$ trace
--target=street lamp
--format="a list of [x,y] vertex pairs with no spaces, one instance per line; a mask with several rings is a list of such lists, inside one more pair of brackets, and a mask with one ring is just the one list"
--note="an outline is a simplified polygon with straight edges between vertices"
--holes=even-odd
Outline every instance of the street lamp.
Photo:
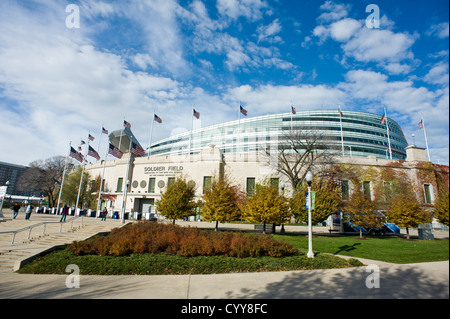
[[305,177],[306,180],[308,185],[308,250],[307,257],[310,258],[314,258],[314,254],[312,248],[312,230],[311,209],[311,196],[312,198],[311,191],[311,185],[313,177],[313,174],[309,171],[308,171]]

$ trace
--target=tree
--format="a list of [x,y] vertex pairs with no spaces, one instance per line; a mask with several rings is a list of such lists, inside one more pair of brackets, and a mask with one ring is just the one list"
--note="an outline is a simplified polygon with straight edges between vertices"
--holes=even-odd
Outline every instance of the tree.
[[188,182],[185,178],[181,177],[177,177],[173,184],[168,186],[166,191],[161,194],[161,200],[156,202],[156,208],[159,213],[169,219],[173,219],[173,224],[175,224],[175,220],[187,217],[195,214],[195,211],[197,204],[194,200],[195,192],[195,187],[193,183]]
[[[330,179],[315,179],[312,183],[312,191],[315,191],[315,208],[312,212],[312,223],[313,225],[324,221],[330,215],[342,206],[342,201],[339,192],[339,186]],[[306,209],[306,198],[305,194],[307,191],[307,186],[305,182],[299,186],[297,194],[293,196],[289,202],[293,214],[296,219],[304,222],[308,222],[308,212]]]
[[333,160],[334,153],[330,148],[324,136],[316,133],[312,129],[298,128],[299,129],[290,130],[283,137],[283,143],[279,143],[278,153],[274,155],[267,151],[265,155],[269,156],[271,163],[276,163],[276,169],[280,174],[285,176],[290,182],[294,195],[296,194],[300,185],[304,182],[307,171],[319,166],[323,166],[322,169]]
[[439,191],[438,197],[435,203],[435,207],[434,211],[435,213],[435,217],[438,221],[439,222],[447,226],[449,226],[449,191],[448,189],[444,187],[444,188],[440,193]]
[[283,224],[290,218],[291,214],[288,206],[284,198],[280,196],[276,188],[266,185],[256,184],[255,192],[247,201],[244,212],[244,218],[250,222],[263,223],[263,233],[266,233],[266,223],[274,223]]
[[[61,196],[62,202],[70,205],[75,206],[76,204],[82,171],[82,166],[76,168],[73,172],[67,175],[63,186],[63,190]],[[79,205],[81,208],[86,207],[92,208],[96,208],[95,204],[97,199],[95,195],[100,181],[98,176],[96,180],[91,180],[91,177],[89,173],[85,171],[83,177],[83,181],[81,187],[80,197],[79,201]]]
[[21,176],[18,183],[18,189],[23,190],[28,189],[41,191],[46,196],[50,207],[55,207],[62,180],[62,176],[64,171],[65,157],[61,156],[55,156],[50,158],[31,162],[28,167]]
[[407,233],[407,239],[410,239],[409,228],[412,227],[417,227],[423,223],[427,223],[431,222],[431,217],[422,207],[419,202],[416,198],[413,193],[404,193],[406,194],[397,195],[391,200],[390,205],[386,213],[387,218],[388,217],[389,221],[401,227],[406,227]]
[[214,178],[209,189],[206,189],[203,196],[202,215],[205,221],[215,221],[216,223],[215,230],[217,231],[219,222],[223,223],[237,220],[240,216],[240,211],[238,203],[238,195],[235,187],[231,186],[227,176],[223,176],[218,178],[219,179]]
[[376,211],[375,203],[370,200],[370,198],[359,189],[361,188],[356,188],[349,200],[344,207],[344,210],[347,216],[348,222],[355,225],[359,227],[360,238],[363,238],[362,233],[362,228],[378,228],[382,226],[384,222],[382,215],[378,214]]

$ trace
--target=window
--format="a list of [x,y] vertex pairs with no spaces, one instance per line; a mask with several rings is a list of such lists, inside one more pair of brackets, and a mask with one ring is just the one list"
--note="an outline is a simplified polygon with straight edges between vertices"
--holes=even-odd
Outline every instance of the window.
[[117,185],[116,192],[122,192],[123,188],[123,179],[124,178],[120,177],[118,179]]
[[363,184],[363,191],[365,195],[366,195],[369,200],[371,200],[371,194],[370,185],[370,181],[364,181]]
[[155,191],[155,180],[157,179],[153,178],[149,178],[148,189],[148,193],[154,193]]
[[172,185],[175,181],[175,177],[170,177],[168,178],[167,187],[168,187]]
[[279,178],[271,178],[270,181],[270,186],[276,189],[277,191],[279,188]]
[[211,185],[212,177],[210,176],[204,176],[203,181],[203,193],[204,195],[206,191],[211,189]]
[[424,184],[424,195],[425,203],[428,204],[432,204],[432,192],[431,185],[429,184]]
[[342,196],[342,200],[349,200],[349,182],[348,180],[345,180],[341,181],[341,188]]
[[247,178],[247,189],[246,187],[247,195],[250,197],[254,194],[255,190],[255,178]]

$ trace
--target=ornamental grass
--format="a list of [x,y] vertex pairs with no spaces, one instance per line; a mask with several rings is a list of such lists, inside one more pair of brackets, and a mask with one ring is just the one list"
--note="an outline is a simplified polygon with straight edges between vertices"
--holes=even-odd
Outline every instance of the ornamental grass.
[[132,254],[159,253],[188,257],[201,256],[221,256],[242,258],[267,256],[272,257],[280,257],[296,255],[298,251],[289,243],[283,241],[275,240],[272,236],[260,234],[248,234],[228,232],[218,232],[155,222],[139,222],[125,227],[114,229],[106,236],[98,236],[85,241],[75,242],[67,247],[76,256],[88,255],[111,256],[127,256]]

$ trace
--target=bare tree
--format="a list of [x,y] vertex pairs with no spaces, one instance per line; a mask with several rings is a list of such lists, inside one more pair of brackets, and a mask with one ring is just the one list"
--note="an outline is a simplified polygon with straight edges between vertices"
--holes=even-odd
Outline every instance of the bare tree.
[[[51,207],[55,206],[55,201],[56,201],[64,170],[65,160],[65,156],[55,156],[44,160],[39,160],[31,162],[28,167],[21,176],[18,183],[18,188],[21,190],[34,190],[42,192],[48,199],[49,204]],[[74,164],[68,164],[71,166]]]
[[299,187],[305,179],[306,174],[308,170],[323,172],[329,164],[333,162],[333,158],[337,152],[330,146],[332,138],[326,137],[313,128],[300,128],[289,130],[282,136],[282,140],[278,144],[278,148],[275,154],[266,150],[266,156],[270,156],[270,163],[276,163],[276,169],[280,174],[285,176],[289,181],[292,187],[293,195],[295,195]]

